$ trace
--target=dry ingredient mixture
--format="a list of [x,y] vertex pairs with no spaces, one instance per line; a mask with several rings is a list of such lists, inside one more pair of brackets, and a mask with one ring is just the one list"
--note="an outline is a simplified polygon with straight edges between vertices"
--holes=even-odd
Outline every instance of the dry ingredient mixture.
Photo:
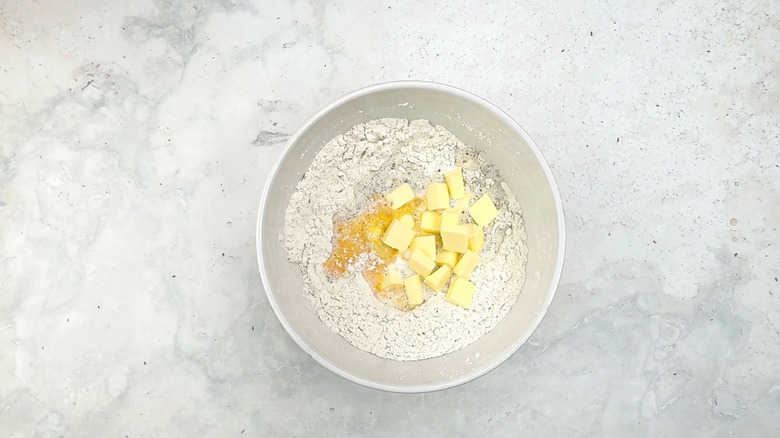
[[[464,144],[442,126],[433,126],[426,120],[381,119],[358,125],[332,140],[318,153],[293,194],[285,215],[285,243],[290,260],[300,266],[304,280],[304,287],[322,321],[354,346],[378,356],[398,360],[419,360],[439,356],[462,348],[478,339],[498,324],[514,303],[525,278],[526,236],[519,205],[494,167],[481,156],[477,150]],[[472,202],[487,193],[497,207],[498,215],[484,230],[484,246],[479,253],[481,261],[468,278],[477,286],[469,307],[463,308],[446,301],[444,293],[426,290],[424,302],[416,307],[409,306],[400,288],[383,289],[379,285],[388,269],[395,269],[404,277],[413,273],[405,261],[379,242],[382,233],[393,220],[405,215],[419,215],[422,198],[416,198],[397,210],[392,209],[381,200],[383,195],[404,184],[410,184],[418,196],[424,197],[428,183],[442,181],[442,175],[457,166],[462,168],[467,192],[472,195]],[[367,236],[354,236],[369,229]],[[467,210],[463,217],[470,219]]]

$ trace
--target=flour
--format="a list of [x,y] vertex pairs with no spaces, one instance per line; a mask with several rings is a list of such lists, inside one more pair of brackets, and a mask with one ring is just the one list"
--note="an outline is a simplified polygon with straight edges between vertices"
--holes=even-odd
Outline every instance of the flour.
[[[472,343],[496,326],[514,304],[525,278],[525,264],[527,256],[526,236],[519,205],[494,167],[483,158],[477,150],[464,144],[442,126],[433,126],[426,120],[380,119],[358,125],[333,139],[318,153],[297,187],[285,214],[285,243],[290,260],[300,266],[304,280],[304,287],[322,321],[354,346],[381,357],[404,361],[431,358],[455,351]],[[483,260],[470,277],[477,286],[471,307],[467,310],[443,300],[445,293],[427,292],[426,301],[412,311],[404,312],[379,301],[360,273],[369,256],[358,260],[347,278],[331,281],[325,275],[322,265],[332,251],[333,221],[352,216],[368,209],[375,194],[384,194],[403,183],[409,183],[420,196],[430,182],[443,181],[443,173],[456,166],[462,166],[467,191],[473,194],[472,201],[487,192],[498,208],[500,214],[485,230],[485,245],[480,254]],[[405,262],[395,263],[401,270],[406,269]]]

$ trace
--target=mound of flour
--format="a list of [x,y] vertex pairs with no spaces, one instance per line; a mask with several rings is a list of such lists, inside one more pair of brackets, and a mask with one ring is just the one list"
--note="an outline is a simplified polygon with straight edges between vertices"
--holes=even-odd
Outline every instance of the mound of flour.
[[[358,125],[333,139],[318,153],[297,187],[285,214],[284,238],[289,259],[300,267],[304,280],[304,286],[322,322],[355,346],[378,356],[398,360],[418,360],[439,356],[462,348],[478,339],[498,324],[514,303],[525,278],[525,264],[527,256],[526,236],[519,205],[492,165],[484,160],[476,150],[466,145],[441,126],[433,126],[426,120],[381,119]],[[410,183],[421,196],[429,182],[443,181],[443,173],[457,165],[463,168],[467,191],[473,194],[472,201],[487,192],[498,207],[499,215],[485,230],[485,245],[480,254],[483,260],[470,277],[477,287],[471,307],[467,310],[445,301],[443,292],[436,294],[412,311],[404,312],[379,301],[361,275],[361,265],[357,264],[346,278],[331,281],[325,276],[322,265],[332,251],[333,219],[356,215],[368,208],[375,194],[383,194],[403,183]]]

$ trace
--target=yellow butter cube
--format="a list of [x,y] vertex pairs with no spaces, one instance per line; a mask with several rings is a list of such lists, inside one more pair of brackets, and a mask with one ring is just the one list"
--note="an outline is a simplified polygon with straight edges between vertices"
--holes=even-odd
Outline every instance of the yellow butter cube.
[[436,262],[441,265],[445,265],[452,270],[457,263],[459,258],[459,254],[453,251],[442,250],[438,253],[436,257]]
[[445,297],[446,300],[451,303],[462,307],[466,309],[470,307],[476,287],[476,285],[467,279],[460,277],[456,277],[451,284]]
[[428,186],[427,191],[426,198],[427,210],[438,210],[447,208],[450,206],[450,202],[447,185],[444,183],[433,183]]
[[420,229],[426,232],[434,233],[438,233],[440,231],[441,221],[441,214],[437,212],[433,211],[424,211],[422,214],[420,224]]
[[460,259],[452,271],[459,277],[468,278],[477,266],[481,261],[481,257],[474,252],[470,251],[466,251]]
[[382,290],[386,290],[388,288],[392,286],[399,285],[403,285],[403,279],[395,268],[390,267],[384,275],[380,286]]
[[400,221],[409,227],[412,228],[414,227],[414,220],[412,216],[410,215],[404,215],[399,218]]
[[406,250],[414,237],[415,237],[415,232],[412,227],[409,226],[398,219],[394,219],[389,226],[382,237],[382,241],[387,245],[402,252]]
[[476,252],[480,251],[484,245],[484,233],[482,228],[474,224],[471,224],[470,228],[468,246],[469,250]]
[[441,213],[441,226],[452,225],[456,225],[460,223],[461,216],[461,212],[454,209],[448,208]]
[[449,194],[452,199],[459,199],[463,197],[465,193],[464,188],[464,183],[462,174],[462,170],[460,167],[456,167],[456,168],[444,174],[445,181],[448,187]]
[[424,283],[434,291],[437,292],[441,291],[449,280],[451,275],[451,269],[447,266],[441,266],[435,271],[431,274],[425,278]]
[[431,258],[424,254],[421,249],[417,249],[412,251],[408,262],[409,267],[415,272],[423,277],[429,275],[433,271],[436,266],[436,262]]
[[468,250],[468,243],[469,225],[449,225],[445,226],[442,226],[440,232],[442,239],[443,249],[463,253]]
[[436,240],[435,236],[431,235],[424,236],[418,236],[413,239],[408,249],[412,252],[417,249],[420,249],[427,256],[432,259],[436,259]]
[[491,221],[497,217],[498,213],[497,209],[489,196],[486,194],[481,197],[468,209],[469,213],[476,223],[481,227],[487,226]]
[[458,202],[455,208],[457,211],[462,212],[465,210],[471,197],[471,194],[465,194]]
[[423,300],[422,281],[420,275],[414,275],[405,279],[404,280],[404,285],[409,305],[413,307],[422,304]]
[[390,205],[392,209],[397,209],[401,207],[416,197],[412,188],[409,184],[403,184],[392,191],[385,196],[386,201]]

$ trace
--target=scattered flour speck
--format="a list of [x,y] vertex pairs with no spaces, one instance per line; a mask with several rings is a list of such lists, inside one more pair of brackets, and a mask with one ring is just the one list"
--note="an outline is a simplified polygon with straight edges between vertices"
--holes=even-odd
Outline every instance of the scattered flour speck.
[[[519,205],[495,168],[483,158],[477,150],[463,143],[442,126],[432,126],[427,120],[379,119],[356,126],[328,142],[317,155],[298,185],[285,214],[284,239],[289,258],[302,270],[305,291],[311,299],[319,317],[326,325],[356,347],[381,357],[404,361],[425,359],[453,352],[474,342],[498,324],[515,302],[525,278],[525,264],[527,256],[526,234]],[[332,251],[333,219],[356,215],[368,208],[374,194],[384,194],[403,183],[409,183],[420,196],[429,182],[443,181],[443,173],[456,166],[463,167],[467,191],[473,194],[472,201],[485,193],[489,194],[498,208],[500,214],[485,230],[485,245],[480,254],[483,260],[470,277],[477,287],[471,307],[467,310],[446,302],[443,293],[426,292],[426,301],[414,310],[405,312],[385,304],[376,298],[356,266],[351,276],[332,282],[325,275],[322,265]]]

